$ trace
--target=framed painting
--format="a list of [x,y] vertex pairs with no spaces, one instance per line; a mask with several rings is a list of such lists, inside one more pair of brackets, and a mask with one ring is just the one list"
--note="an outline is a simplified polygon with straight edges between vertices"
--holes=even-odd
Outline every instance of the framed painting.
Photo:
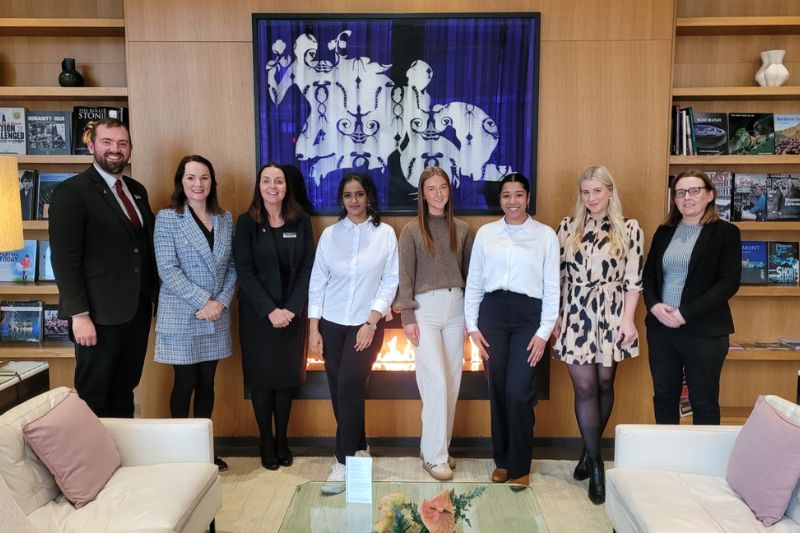
[[398,214],[416,214],[416,192],[420,172],[429,165],[442,167],[450,176],[454,206],[461,215],[499,212],[497,182],[509,172],[518,172],[531,179],[533,207],[535,203],[540,17],[537,12],[494,14],[324,15],[294,14],[253,14],[253,26],[256,150],[257,168],[269,161],[297,166],[303,174],[310,201],[318,214],[340,212],[336,196],[340,179],[350,172],[369,173],[377,186],[381,212]]

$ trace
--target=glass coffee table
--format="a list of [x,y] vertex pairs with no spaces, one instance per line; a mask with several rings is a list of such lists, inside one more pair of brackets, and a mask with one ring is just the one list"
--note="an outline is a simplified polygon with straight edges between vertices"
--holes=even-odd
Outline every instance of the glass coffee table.
[[334,495],[323,495],[320,490],[324,482],[307,482],[297,487],[283,520],[279,531],[287,533],[305,532],[316,533],[370,533],[376,530],[376,523],[385,518],[380,509],[381,498],[388,493],[403,493],[405,502],[415,503],[419,506],[423,498],[430,500],[444,490],[454,490],[457,496],[467,494],[479,487],[485,487],[484,493],[473,499],[466,515],[471,524],[462,519],[456,524],[454,532],[485,532],[490,533],[519,531],[547,533],[548,529],[532,488],[516,491],[511,490],[511,486],[506,484],[454,482],[373,482],[372,504],[346,504],[345,493]]

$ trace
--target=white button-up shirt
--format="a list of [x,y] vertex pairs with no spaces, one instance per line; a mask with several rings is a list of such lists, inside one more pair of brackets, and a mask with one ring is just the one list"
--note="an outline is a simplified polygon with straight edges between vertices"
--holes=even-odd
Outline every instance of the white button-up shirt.
[[474,241],[465,291],[465,316],[468,332],[478,331],[479,308],[485,294],[498,290],[506,290],[542,300],[540,325],[535,334],[546,341],[551,333],[557,318],[560,294],[560,274],[559,270],[560,256],[559,242],[554,229],[530,218],[521,225],[508,225],[503,218],[498,221],[486,224],[478,230]]
[[121,199],[118,195],[115,186],[118,178],[121,182],[123,191],[133,206],[139,218],[140,225],[143,223],[143,218],[136,202],[126,184],[124,180],[116,177],[110,174],[98,166],[95,161],[93,165],[95,169],[107,184],[113,196],[121,208],[123,213],[128,217],[128,213]]
[[371,218],[361,224],[355,224],[345,217],[323,231],[319,241],[309,284],[308,318],[321,318],[342,325],[360,325],[367,321],[372,309],[386,316],[395,297],[399,281],[397,239],[393,228],[384,223],[374,227]]

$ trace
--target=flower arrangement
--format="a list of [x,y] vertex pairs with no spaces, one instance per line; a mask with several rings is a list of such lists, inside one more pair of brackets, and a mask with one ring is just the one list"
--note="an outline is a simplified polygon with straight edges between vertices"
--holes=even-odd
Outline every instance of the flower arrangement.
[[454,490],[444,490],[431,499],[423,499],[420,505],[406,501],[405,493],[401,492],[388,493],[381,498],[379,508],[383,517],[375,526],[375,533],[452,533],[458,520],[463,520],[471,526],[466,514],[474,499],[480,496],[485,490],[486,486],[480,486],[465,494],[457,495]]

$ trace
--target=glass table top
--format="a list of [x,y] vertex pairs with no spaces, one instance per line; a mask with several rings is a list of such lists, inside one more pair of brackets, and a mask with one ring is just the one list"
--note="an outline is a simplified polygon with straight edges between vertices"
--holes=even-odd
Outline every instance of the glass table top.
[[[391,493],[403,493],[383,500],[383,508],[400,512],[399,502],[414,503],[419,511],[423,499],[431,500],[444,491],[453,491],[455,497],[462,496],[482,487],[484,492],[474,498],[464,513],[465,519],[458,519],[453,532],[485,532],[489,533],[506,532],[549,532],[532,488],[516,491],[506,484],[454,482],[376,482],[372,484],[372,504],[346,504],[345,492],[335,495],[326,495],[321,493],[322,482],[309,482],[299,485],[296,489],[279,531],[287,533],[303,532],[320,533],[371,533],[377,531],[392,532],[391,527],[383,528],[387,519],[381,507],[383,497]],[[428,520],[432,515],[428,512]]]

